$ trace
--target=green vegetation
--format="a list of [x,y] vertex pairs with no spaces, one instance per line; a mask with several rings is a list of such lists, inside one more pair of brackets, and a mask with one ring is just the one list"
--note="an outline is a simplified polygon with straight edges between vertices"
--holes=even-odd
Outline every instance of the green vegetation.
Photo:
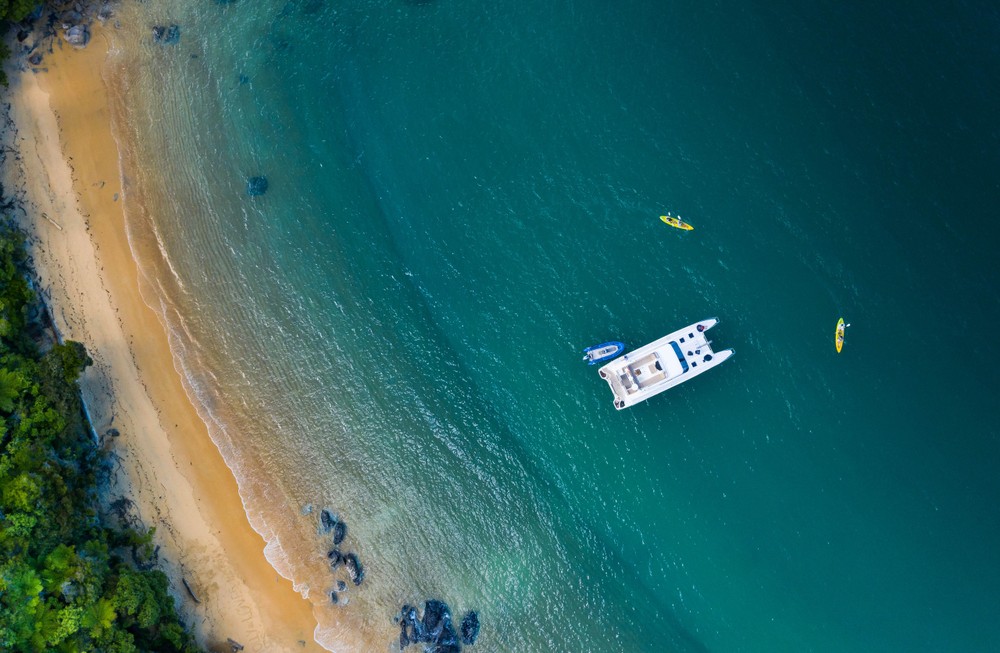
[[0,21],[6,21],[17,22],[22,20],[28,16],[35,8],[43,3],[39,0],[0,0]]
[[0,226],[0,420],[4,420],[0,444],[0,651],[16,651],[193,652],[199,650],[178,619],[165,574],[150,568],[153,556],[152,533],[103,523],[97,511],[97,484],[105,468],[103,455],[89,432],[76,380],[91,361],[82,344],[73,342],[44,346],[39,320],[40,309],[26,275],[27,258],[22,234],[6,222]]

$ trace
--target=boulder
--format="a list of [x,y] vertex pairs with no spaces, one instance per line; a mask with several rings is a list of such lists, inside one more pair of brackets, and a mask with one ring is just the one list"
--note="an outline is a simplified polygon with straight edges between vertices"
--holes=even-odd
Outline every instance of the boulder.
[[[337,519],[328,509],[323,509],[320,514],[320,524],[322,533],[329,533],[337,523]],[[248,193],[249,191],[249,182],[248,184]]]
[[247,179],[247,194],[252,197],[264,195],[268,189],[268,179],[264,176],[254,176]]
[[342,580],[338,580],[337,583],[337,590],[342,592],[346,590],[347,588],[347,584]]
[[469,611],[463,618],[460,627],[462,643],[468,645],[473,645],[478,637],[480,625],[478,615],[475,611]]
[[32,54],[28,57],[28,61],[30,65],[36,66],[41,65],[43,58],[43,56],[41,52],[36,51],[36,52]]
[[341,553],[338,549],[334,549],[329,551],[327,555],[330,561],[330,565],[331,569],[337,569],[344,559]]
[[441,622],[445,615],[449,613],[448,606],[444,602],[432,599],[425,602],[423,618],[423,626],[429,632],[433,632]]
[[59,20],[61,25],[64,30],[68,30],[72,27],[83,22],[83,16],[78,12],[74,10],[69,10],[62,15]]
[[336,605],[339,601],[338,593],[335,591],[331,591],[330,593],[331,603]]
[[343,556],[344,562],[352,581],[355,586],[359,586],[362,582],[364,578],[364,572],[363,568],[355,553],[348,553]]
[[344,539],[346,535],[347,529],[346,524],[342,521],[338,521],[333,528],[333,541],[334,545],[339,545]]
[[90,32],[86,25],[74,25],[64,32],[63,37],[66,42],[76,47],[85,47],[90,39]]

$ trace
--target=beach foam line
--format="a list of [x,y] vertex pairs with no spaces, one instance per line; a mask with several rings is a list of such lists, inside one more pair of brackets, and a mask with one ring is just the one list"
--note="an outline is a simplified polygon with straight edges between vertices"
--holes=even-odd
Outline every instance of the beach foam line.
[[[136,264],[125,233],[122,205],[113,198],[120,195],[125,164],[111,130],[112,110],[101,74],[113,36],[95,23],[90,47],[79,51],[57,45],[44,61],[45,72],[20,72],[9,66],[11,114],[17,134],[18,165],[5,166],[8,188],[18,188],[25,200],[20,220],[30,236],[35,267],[50,300],[54,319],[64,337],[84,342],[95,362],[80,381],[94,429],[101,434],[114,425],[122,435],[108,443],[123,464],[111,491],[129,495],[146,525],[156,526],[160,557],[181,612],[203,646],[216,646],[230,638],[260,651],[323,651],[315,641],[318,625],[312,608],[272,566],[264,554],[266,544],[248,522],[237,484],[185,391],[160,320],[140,296]],[[108,69],[108,83],[115,84],[114,66],[125,65],[123,49],[117,48]],[[185,584],[197,593],[200,603],[189,600]]]

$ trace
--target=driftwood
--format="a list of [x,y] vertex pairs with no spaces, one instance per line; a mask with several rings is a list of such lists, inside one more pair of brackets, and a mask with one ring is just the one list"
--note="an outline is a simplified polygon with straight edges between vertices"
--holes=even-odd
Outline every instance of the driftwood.
[[182,582],[185,588],[190,596],[196,604],[200,604],[200,600],[197,597],[186,579],[182,578]]

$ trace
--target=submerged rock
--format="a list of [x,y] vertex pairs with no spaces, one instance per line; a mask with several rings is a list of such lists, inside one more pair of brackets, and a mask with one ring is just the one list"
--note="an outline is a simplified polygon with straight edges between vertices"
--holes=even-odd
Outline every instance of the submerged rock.
[[417,609],[407,604],[402,606],[401,613],[396,619],[400,625],[400,651],[410,644],[423,643],[428,645],[424,648],[425,653],[459,653],[462,649],[462,643],[471,645],[475,643],[479,632],[478,614],[473,611],[468,612],[462,620],[460,641],[452,622],[452,618],[448,605],[441,601],[432,599],[425,602],[422,619],[418,619]]
[[264,195],[268,189],[268,179],[264,176],[249,177],[247,183],[247,192],[250,197]]
[[153,40],[158,43],[165,44],[175,44],[179,42],[181,34],[180,26],[176,24],[172,24],[167,26],[157,25],[152,28]]
[[330,592],[331,603],[336,604],[340,601],[339,600],[338,594],[335,590]]
[[[329,533],[335,526],[338,520],[328,509],[323,509],[320,514],[320,519],[321,533]],[[248,193],[249,191],[249,181],[248,183]]]
[[348,553],[343,556],[344,563],[355,586],[359,586],[362,582],[364,578],[364,571],[362,566],[355,553]]
[[329,551],[327,555],[330,561],[330,565],[331,569],[337,569],[344,560],[344,559],[341,553],[338,549],[334,549]]
[[338,521],[333,528],[333,541],[334,545],[339,545],[344,539],[346,535],[347,529],[346,524],[342,521]]
[[347,584],[343,581],[338,579],[337,584],[337,590],[342,592],[346,590],[347,590]]
[[478,615],[475,611],[469,611],[463,618],[460,627],[462,642],[467,645],[474,644],[478,636],[480,627]]

